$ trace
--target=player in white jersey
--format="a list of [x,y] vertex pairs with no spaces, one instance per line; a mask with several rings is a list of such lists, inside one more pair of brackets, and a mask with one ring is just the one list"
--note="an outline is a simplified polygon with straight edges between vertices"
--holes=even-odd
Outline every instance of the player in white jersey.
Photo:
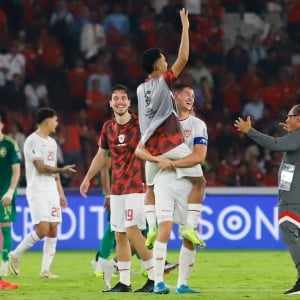
[[75,165],[67,165],[63,167],[57,167],[57,143],[50,135],[54,133],[58,124],[56,112],[50,108],[41,108],[36,113],[37,130],[27,137],[24,146],[24,151],[26,178],[27,184],[26,194],[31,214],[31,219],[35,226],[35,230],[29,233],[21,242],[14,251],[10,252],[9,256],[10,262],[10,268],[13,275],[19,276],[20,272],[19,263],[22,254],[40,240],[45,238],[44,242],[42,263],[40,277],[43,278],[57,278],[58,276],[50,272],[50,268],[55,254],[57,241],[57,225],[62,222],[61,209],[67,206],[67,201],[60,180],[59,174],[65,172],[76,172]]
[[[191,166],[205,160],[207,149],[207,143],[208,137],[206,124],[201,120],[193,115],[194,93],[192,87],[185,85],[181,85],[174,88],[174,95],[178,111],[178,116],[186,143],[193,152],[188,161],[186,158],[175,161],[152,156],[147,150],[139,145],[136,152],[139,157],[151,161],[157,161],[160,168],[167,171],[159,173],[154,187],[155,197],[155,203],[149,204],[152,207],[145,210],[148,211],[147,220],[149,223],[149,211],[154,211],[155,215],[150,216],[150,224],[158,222],[158,233],[153,252],[154,263],[155,283],[154,293],[160,294],[169,293],[169,288],[164,284],[163,277],[163,266],[167,253],[167,243],[169,239],[173,222],[183,225],[187,225],[195,228],[198,223],[198,213],[201,209],[202,203],[204,196],[205,180],[202,175],[203,184],[203,188],[197,202],[192,203],[188,203],[188,196],[192,186],[190,182],[185,178],[177,179],[174,171],[166,170],[177,168]],[[196,291],[190,288],[187,284],[187,280],[191,272],[196,253],[194,244],[184,237],[179,256],[179,272],[176,293],[195,293]]]

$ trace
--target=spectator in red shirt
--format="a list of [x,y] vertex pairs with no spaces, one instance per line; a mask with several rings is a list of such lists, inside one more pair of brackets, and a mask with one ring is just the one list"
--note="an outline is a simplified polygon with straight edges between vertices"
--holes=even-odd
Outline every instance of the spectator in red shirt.
[[251,63],[248,67],[247,72],[245,75],[243,75],[240,81],[240,84],[242,88],[243,95],[246,99],[250,99],[254,93],[255,94],[260,93],[261,90],[263,86],[263,82],[262,78],[258,75],[257,69],[255,65]]
[[296,105],[297,95],[297,87],[294,82],[294,80],[292,76],[288,71],[287,69],[283,68],[279,71],[279,81],[277,85],[280,90],[283,97],[281,101],[285,104],[286,107],[291,107],[295,105]]
[[107,119],[109,114],[108,99],[107,95],[104,93],[100,91],[100,81],[96,79],[95,78],[92,82],[91,90],[86,93],[85,102],[87,109],[87,113],[89,121],[93,123],[94,127],[98,129],[102,127],[102,125]]
[[241,88],[237,81],[235,74],[232,72],[227,72],[224,76],[223,78],[223,82],[221,86],[221,90],[223,94],[223,101],[224,107],[228,108],[231,112],[233,114],[239,114],[241,110],[242,109],[240,95],[241,97]]
[[140,28],[143,33],[144,33],[146,41],[146,48],[154,48],[156,45],[156,31],[155,16],[156,16],[154,8],[148,5],[144,4],[142,7],[143,16],[140,20]]
[[58,44],[57,39],[55,36],[51,35],[47,37],[45,43],[43,43],[43,44],[39,50],[39,52],[41,56],[42,62],[46,65],[55,66],[57,61],[57,57],[63,54],[63,48]]
[[70,162],[72,164],[76,164],[77,169],[82,169],[78,167],[82,164],[82,160],[81,137],[84,133],[83,129],[79,126],[79,124],[74,121],[70,121],[68,125],[63,125],[60,134],[60,143],[62,146],[63,155],[64,159],[64,163]]
[[289,33],[294,40],[295,38],[295,42],[298,38],[299,41],[300,29],[300,0],[291,0],[289,1],[284,1],[286,2],[287,16],[287,25]]
[[205,176],[206,180],[206,187],[224,187],[225,185],[224,183],[220,181],[215,170],[213,169],[211,169],[207,171]]
[[281,88],[277,85],[277,81],[275,77],[274,76],[272,77],[266,78],[266,84],[262,89],[261,93],[261,97],[265,105],[269,105],[272,109],[273,115],[275,116],[278,114],[279,110],[279,106],[281,105],[282,101],[282,97],[283,97]]
[[75,64],[75,67],[68,72],[68,82],[70,99],[72,103],[73,109],[77,110],[81,108],[85,107],[85,100],[86,88],[88,76],[89,75],[85,68],[83,59],[77,56]]
[[230,149],[226,152],[222,154],[224,158],[221,162],[218,168],[217,173],[218,177],[221,181],[223,184],[231,186],[233,185],[233,181],[234,177],[238,170],[238,163],[236,160],[235,154],[233,149]]

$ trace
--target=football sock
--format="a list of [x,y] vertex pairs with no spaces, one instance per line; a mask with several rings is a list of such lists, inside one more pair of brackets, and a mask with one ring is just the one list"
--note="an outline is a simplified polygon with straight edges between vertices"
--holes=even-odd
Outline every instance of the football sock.
[[158,241],[155,241],[153,251],[153,258],[154,270],[155,284],[159,283],[164,281],[163,278],[165,262],[167,254],[167,243],[163,243]]
[[32,247],[34,244],[40,240],[39,236],[37,235],[35,231],[33,231],[25,236],[25,237],[22,241],[13,252],[13,256],[17,258],[19,258],[23,253],[25,251]]
[[153,260],[152,258],[146,261],[142,261],[142,264],[144,268],[148,273],[148,278],[152,280],[154,280],[154,271]]
[[196,228],[197,227],[200,214],[202,206],[202,204],[188,204],[188,210],[187,214],[186,223],[185,225],[192,228]]
[[115,237],[114,232],[111,231],[111,227],[109,223],[108,222],[104,235],[100,244],[99,251],[99,256],[105,259],[107,259],[110,255],[115,245]]
[[4,261],[8,261],[8,255],[12,248],[12,240],[11,227],[9,226],[4,226],[6,227],[2,227],[1,229],[3,241],[2,242],[2,260]]
[[149,205],[145,205],[145,210],[146,218],[148,225],[149,229],[148,230],[150,231],[157,227],[156,218],[155,205],[151,205],[153,204]]
[[50,267],[54,258],[56,250],[57,238],[54,238],[46,237],[44,241],[43,250],[43,256],[42,261],[41,272],[50,270]]
[[178,280],[177,285],[178,289],[181,285],[187,285],[187,281],[192,271],[195,260],[196,250],[191,250],[187,248],[182,245],[180,250],[179,259],[179,265]]
[[118,261],[118,267],[120,278],[120,282],[128,286],[130,285],[130,274],[131,262],[129,261],[124,261],[122,262]]

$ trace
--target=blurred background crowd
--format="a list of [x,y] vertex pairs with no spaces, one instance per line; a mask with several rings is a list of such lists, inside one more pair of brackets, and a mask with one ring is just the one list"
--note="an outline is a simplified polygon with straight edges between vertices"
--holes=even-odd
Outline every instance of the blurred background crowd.
[[[190,59],[179,81],[189,84],[195,89],[195,113],[207,123],[209,136],[208,156],[204,166],[208,186],[277,186],[277,171],[282,155],[264,150],[236,131],[232,125],[236,117],[250,115],[256,128],[274,136],[285,134],[277,123],[284,121],[291,106],[300,102],[300,0],[118,0],[0,0],[0,105],[6,116],[5,132],[15,138],[22,150],[25,137],[34,129],[33,112],[39,107],[50,106],[59,112],[59,127],[55,136],[60,146],[60,163],[77,165],[78,173],[70,178],[63,178],[64,186],[78,187],[98,147],[97,141],[103,122],[112,116],[107,103],[111,86],[118,82],[127,85],[132,91],[132,109],[136,110],[136,99],[135,92],[137,85],[146,79],[139,63],[139,56],[146,48],[157,47],[162,49],[170,63],[176,58],[181,34],[181,25],[178,10],[185,6],[190,12]],[[23,175],[20,185],[26,185]],[[96,178],[94,185],[100,184]]]

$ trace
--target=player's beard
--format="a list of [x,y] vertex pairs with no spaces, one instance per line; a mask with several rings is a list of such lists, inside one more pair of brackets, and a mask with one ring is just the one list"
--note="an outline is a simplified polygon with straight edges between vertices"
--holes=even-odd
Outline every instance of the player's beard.
[[116,115],[120,117],[124,115],[129,111],[127,110],[123,112],[119,112],[115,110],[114,112]]

